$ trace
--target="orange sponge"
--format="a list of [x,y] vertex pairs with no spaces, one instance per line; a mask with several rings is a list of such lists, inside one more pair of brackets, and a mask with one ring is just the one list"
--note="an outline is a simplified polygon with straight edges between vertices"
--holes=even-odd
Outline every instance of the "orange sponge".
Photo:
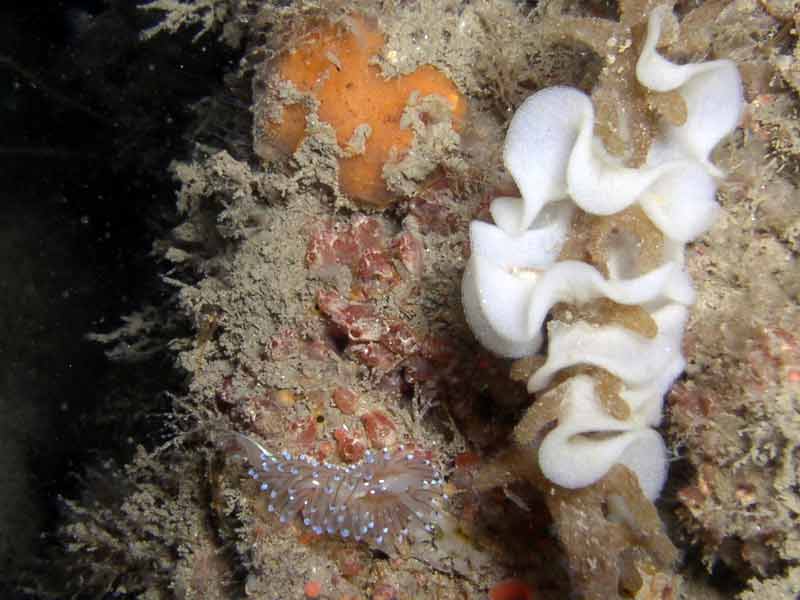
[[[334,127],[338,145],[347,151],[358,127],[367,124],[371,130],[363,146],[355,144],[359,151],[339,160],[339,182],[341,190],[355,201],[378,207],[387,206],[394,198],[387,188],[382,175],[383,165],[391,158],[401,158],[411,146],[414,134],[409,128],[401,128],[401,118],[411,94],[416,91],[422,96],[437,95],[444,99],[452,111],[454,128],[458,128],[466,112],[466,103],[453,82],[432,66],[427,65],[406,76],[390,79],[383,78],[378,67],[369,63],[384,45],[383,35],[363,17],[353,15],[346,24],[328,24],[305,35],[298,47],[278,58],[277,69],[279,78],[291,82],[298,91],[312,94],[319,102],[318,117]],[[294,152],[305,135],[306,109],[298,103],[284,106],[282,118],[264,124],[263,128],[273,139],[274,145],[287,152]]]

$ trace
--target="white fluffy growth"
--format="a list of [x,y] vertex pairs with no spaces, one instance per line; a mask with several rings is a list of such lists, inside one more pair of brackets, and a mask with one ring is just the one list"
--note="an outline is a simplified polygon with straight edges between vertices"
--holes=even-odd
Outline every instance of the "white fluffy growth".
[[[568,379],[557,426],[546,435],[538,453],[542,472],[554,483],[571,489],[586,486],[602,478],[613,464],[623,463],[635,472],[646,495],[653,500],[659,494],[666,477],[666,448],[655,428],[661,420],[663,397],[685,366],[680,347],[689,305],[695,300],[691,282],[683,267],[683,245],[708,230],[717,215],[716,180],[722,173],[708,158],[715,145],[737,126],[744,104],[740,78],[734,62],[723,60],[678,66],[661,57],[656,50],[665,9],[660,7],[650,14],[647,36],[635,70],[640,84],[657,92],[677,91],[687,104],[687,122],[680,127],[664,123],[642,168],[627,168],[607,152],[594,133],[594,109],[589,96],[569,87],[546,88],[532,95],[520,107],[510,123],[504,150],[504,162],[520,190],[521,198],[498,197],[490,206],[494,224],[473,221],[470,231],[472,253],[462,280],[463,303],[467,319],[479,342],[498,355],[516,358],[536,354],[542,346],[545,319],[555,303],[579,304],[604,297],[621,304],[642,306],[657,324],[658,332],[653,340],[617,325],[550,322],[546,363],[531,376],[527,387],[532,393],[544,390],[558,371],[578,364],[599,366],[623,381],[622,397],[631,413],[624,421],[611,417],[601,405],[592,377],[580,375]],[[643,275],[625,272],[635,250],[622,245],[609,255],[609,278],[584,262],[558,260],[576,208],[595,215],[611,215],[638,204],[664,236],[663,264]]]

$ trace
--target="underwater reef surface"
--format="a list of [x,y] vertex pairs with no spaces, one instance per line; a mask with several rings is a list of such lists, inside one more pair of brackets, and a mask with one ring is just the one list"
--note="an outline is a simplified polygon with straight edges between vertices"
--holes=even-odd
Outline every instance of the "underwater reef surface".
[[[154,226],[151,260],[159,266],[158,294],[129,313],[121,328],[93,328],[92,337],[121,370],[157,366],[174,375],[164,411],[148,410],[149,434],[131,427],[134,450],[71,467],[82,478],[62,502],[59,522],[52,527],[48,550],[60,558],[45,580],[33,564],[20,584],[33,595],[113,593],[158,598],[792,598],[800,592],[800,58],[797,3],[735,0],[731,2],[363,2],[359,15],[337,2],[263,3],[248,0],[157,1],[129,13],[114,3],[105,14],[109,23],[129,15],[129,27],[141,33],[132,47],[179,63],[213,53],[217,69],[214,88],[193,99],[182,122],[182,146],[156,153],[151,141],[142,171],[176,179],[176,212]],[[672,457],[666,486],[655,505],[642,495],[635,477],[619,464],[597,483],[575,491],[556,487],[538,472],[535,453],[515,442],[544,424],[525,420],[526,410],[545,396],[528,395],[525,384],[537,360],[502,360],[480,347],[464,319],[459,284],[469,255],[468,222],[488,219],[492,199],[517,194],[502,162],[504,132],[514,111],[533,92],[552,85],[571,85],[590,95],[596,107],[597,133],[608,151],[629,167],[641,165],[656,131],[656,117],[680,119],[680,103],[667,95],[644,94],[632,76],[648,13],[667,3],[674,13],[664,26],[659,52],[678,63],[728,58],[738,65],[747,102],[741,126],[714,151],[713,162],[725,172],[717,197],[722,209],[713,228],[687,247],[686,265],[697,291],[682,348],[687,370],[666,397],[666,422],[661,428]],[[467,108],[434,95],[410,94],[402,85],[374,94],[378,116],[365,127],[320,118],[326,102],[347,102],[360,77],[392,80],[424,70],[442,91],[454,84]],[[348,196],[341,172],[354,157],[369,155],[371,134],[385,121],[413,132],[410,145],[381,156],[383,183],[375,202]],[[315,77],[342,83],[337,95],[279,76],[294,48],[305,48]],[[584,220],[569,250],[582,256],[600,252],[596,241],[632,221]],[[647,326],[638,317],[603,305],[576,312],[571,305],[557,305],[551,319],[615,320],[635,329]],[[369,62],[336,55],[358,46],[365,21],[384,36]],[[270,133],[283,118],[299,132],[289,149]],[[400,94],[402,112],[381,112],[380,94]],[[171,83],[155,68],[176,105],[186,79]],[[645,255],[658,241],[635,219]],[[354,35],[354,41],[317,49],[319,38]],[[88,45],[94,34],[90,23],[74,43]],[[396,538],[385,549],[377,522]],[[129,73],[131,81],[148,81],[147,69]],[[396,448],[409,448],[408,470]],[[117,165],[130,158],[126,151],[113,156]],[[125,396],[124,381],[108,397]]]

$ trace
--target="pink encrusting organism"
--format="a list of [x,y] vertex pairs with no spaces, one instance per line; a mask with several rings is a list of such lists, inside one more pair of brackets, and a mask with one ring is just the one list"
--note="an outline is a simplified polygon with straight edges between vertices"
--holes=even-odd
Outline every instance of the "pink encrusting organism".
[[250,466],[247,474],[258,482],[266,497],[268,511],[276,514],[281,523],[287,523],[299,514],[304,525],[318,535],[327,534],[363,542],[391,553],[406,539],[411,541],[430,536],[441,517],[441,505],[447,498],[442,489],[443,478],[422,451],[398,446],[395,450],[368,451],[358,464],[344,466],[318,461],[304,454],[297,456],[285,451],[275,455],[249,437],[239,434],[229,434],[225,439],[231,451],[241,456]]

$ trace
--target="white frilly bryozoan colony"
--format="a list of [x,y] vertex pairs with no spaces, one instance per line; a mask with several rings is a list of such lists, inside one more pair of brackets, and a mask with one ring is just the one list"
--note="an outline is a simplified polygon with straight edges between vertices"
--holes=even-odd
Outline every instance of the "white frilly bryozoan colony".
[[[624,464],[635,473],[647,498],[656,499],[667,476],[667,451],[656,428],[661,421],[663,397],[685,366],[680,344],[694,294],[691,281],[684,268],[684,246],[712,226],[719,207],[714,198],[721,171],[710,162],[710,152],[739,122],[744,104],[741,80],[735,64],[727,59],[680,66],[667,61],[655,51],[666,8],[651,12],[645,42],[635,70],[640,84],[657,92],[677,91],[687,104],[687,120],[681,127],[664,123],[641,168],[627,168],[606,152],[595,134],[593,102],[583,93],[570,87],[545,88],[528,98],[513,116],[505,142],[504,162],[523,197],[494,199],[490,209],[495,225],[475,221],[470,225],[471,255],[462,281],[463,303],[468,323],[481,344],[500,356],[518,358],[538,353],[543,341],[543,323],[556,302],[579,304],[602,297],[624,305],[641,305],[657,324],[658,334],[651,339],[617,325],[566,324],[553,320],[548,326],[547,361],[528,379],[529,393],[545,390],[559,370],[575,365],[593,365],[607,370],[623,382],[621,396],[631,411],[627,420],[615,419],[603,407],[590,375],[577,375],[566,381],[557,426],[545,436],[539,450],[538,462],[545,476],[557,485],[574,489],[595,483],[616,463]],[[611,215],[637,204],[665,237],[662,265],[642,275],[631,271],[637,250],[622,243],[608,251],[608,279],[588,263],[558,260],[576,207],[595,215]]]

